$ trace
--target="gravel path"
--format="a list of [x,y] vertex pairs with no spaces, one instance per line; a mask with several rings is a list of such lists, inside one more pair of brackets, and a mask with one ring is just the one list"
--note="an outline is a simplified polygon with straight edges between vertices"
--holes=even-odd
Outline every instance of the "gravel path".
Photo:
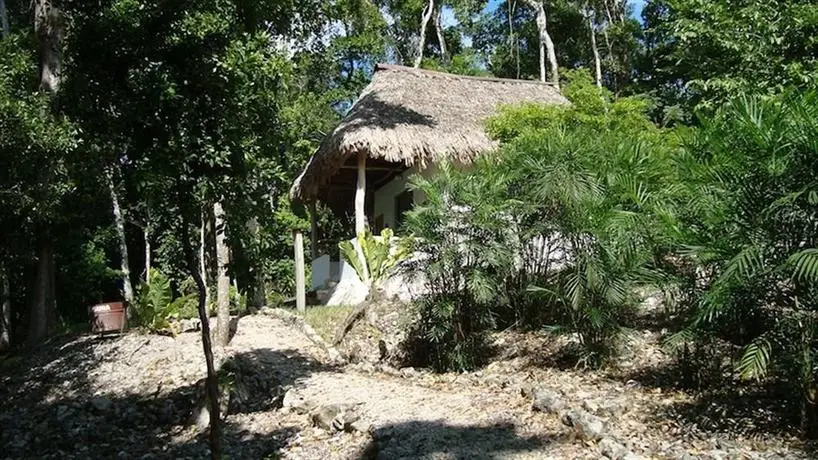
[[[280,321],[259,316],[243,319],[240,330],[230,346],[240,349],[252,347],[283,352],[286,356],[288,350],[300,350],[296,358],[277,363],[277,371],[292,377],[291,387],[306,399],[320,405],[337,404],[354,404],[362,420],[371,425],[374,441],[365,434],[337,434],[332,436],[319,429],[303,429],[282,454],[284,458],[301,459],[328,458],[352,458],[372,455],[374,450],[380,453],[379,458],[565,458],[553,452],[548,438],[530,435],[515,425],[515,420],[530,412],[526,401],[507,390],[493,391],[469,385],[465,387],[447,379],[408,369],[394,375],[377,372],[361,372],[352,367],[317,366],[306,373],[299,360],[305,350],[315,361],[325,361],[328,357],[306,337]],[[258,415],[248,419],[245,428],[258,433],[266,420]],[[302,426],[297,416],[283,416],[283,421]],[[281,414],[269,414],[281,421]]]
[[[225,418],[225,452],[232,458],[338,459],[399,458],[456,459],[521,459],[602,458],[600,444],[572,438],[557,416],[531,411],[531,400],[520,395],[521,386],[532,384],[546,387],[560,395],[570,407],[604,407],[613,401],[618,408],[605,419],[612,436],[642,458],[809,458],[784,438],[752,440],[727,434],[713,437],[696,436],[692,421],[674,425],[664,420],[665,408],[688,402],[690,396],[639,387],[594,373],[530,366],[531,350],[515,352],[479,373],[435,375],[411,369],[375,371],[371,366],[334,366],[325,351],[296,329],[273,316],[257,315],[242,318],[230,346],[216,351],[218,362],[235,365],[247,398]],[[4,446],[0,458],[135,458],[205,458],[209,453],[205,435],[191,424],[190,414],[201,393],[199,381],[205,374],[199,335],[190,332],[174,338],[134,333],[115,338],[79,337],[56,340],[32,354],[0,362],[0,445]],[[362,423],[372,425],[368,432],[334,433],[313,426],[308,415],[279,409],[284,392],[290,390],[319,405],[354,404]],[[511,337],[505,348],[514,348],[521,340]]]

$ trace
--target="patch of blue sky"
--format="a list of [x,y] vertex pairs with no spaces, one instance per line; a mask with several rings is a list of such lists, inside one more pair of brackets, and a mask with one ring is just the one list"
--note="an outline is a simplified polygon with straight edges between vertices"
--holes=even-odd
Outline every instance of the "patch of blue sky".
[[[630,5],[632,6],[631,13],[632,17],[636,19],[641,20],[641,16],[642,10],[645,4],[646,0],[629,0]],[[490,0],[485,7],[484,12],[491,12],[497,9],[501,4],[505,4],[508,0]]]
[[[646,0],[629,0],[631,8],[631,16],[636,19],[641,21],[641,16]],[[450,27],[458,24],[452,9],[448,7],[443,9],[442,22],[444,27]],[[494,11],[499,7],[507,2],[509,0],[490,0],[487,3],[483,11],[485,13],[490,13]],[[464,47],[472,47],[472,37],[465,35],[461,37]]]

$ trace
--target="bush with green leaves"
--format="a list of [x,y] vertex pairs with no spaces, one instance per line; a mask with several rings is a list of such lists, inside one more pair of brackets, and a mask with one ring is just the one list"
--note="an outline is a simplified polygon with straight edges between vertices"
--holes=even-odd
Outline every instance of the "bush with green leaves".
[[809,93],[772,98],[739,97],[722,108],[714,117],[701,120],[702,128],[685,146],[685,156],[679,160],[683,166],[689,206],[683,218],[687,246],[684,255],[696,265],[700,273],[690,327],[672,338],[674,344],[696,343],[702,335],[710,334],[744,347],[736,368],[741,377],[754,380],[776,375],[793,387],[790,394],[799,395],[805,430],[812,438],[818,436],[818,341],[815,336],[818,331],[818,203],[818,93]]
[[418,357],[418,364],[431,365],[439,371],[471,369],[481,364],[486,355],[486,334],[495,324],[492,312],[505,303],[503,284],[514,262],[504,237],[509,224],[497,218],[503,204],[496,201],[489,203],[483,198],[495,198],[500,195],[481,188],[486,184],[473,179],[471,175],[444,164],[433,178],[427,180],[421,177],[414,178],[414,186],[423,192],[428,199],[407,214],[407,227],[417,238],[417,250],[420,256],[410,264],[413,271],[422,272],[426,294],[416,303],[417,317],[412,332],[417,347],[430,351],[427,357]]
[[181,314],[185,306],[195,303],[195,298],[191,293],[174,299],[170,279],[158,270],[152,269],[150,273],[150,283],[143,283],[140,287],[131,316],[132,326],[143,327],[154,332],[162,331],[171,329],[171,321],[180,319]]
[[429,294],[420,303],[423,330],[433,345],[437,367],[470,367],[475,364],[473,343],[497,322],[520,327],[539,327],[550,323],[553,330],[577,333],[585,352],[583,358],[587,363],[599,363],[621,333],[621,318],[638,301],[637,288],[661,281],[657,260],[676,240],[674,203],[677,189],[673,159],[674,142],[669,134],[653,126],[645,114],[647,105],[636,99],[613,100],[610,94],[594,86],[587,74],[574,73],[565,93],[571,97],[572,106],[539,106],[530,104],[508,108],[488,122],[488,131],[502,142],[498,151],[479,157],[469,172],[446,166],[432,180],[416,179],[415,184],[429,199],[410,214],[410,228],[418,238],[420,251],[429,257],[421,268],[426,275]]

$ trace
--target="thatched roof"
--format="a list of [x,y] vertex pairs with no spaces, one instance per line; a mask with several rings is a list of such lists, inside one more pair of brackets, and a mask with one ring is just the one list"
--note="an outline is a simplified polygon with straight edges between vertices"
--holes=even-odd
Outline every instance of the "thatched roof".
[[410,166],[417,163],[423,166],[431,162],[447,158],[467,164],[478,154],[492,149],[494,144],[485,133],[484,123],[501,105],[525,102],[535,102],[551,104],[566,104],[567,100],[550,84],[531,81],[462,76],[398,66],[379,64],[370,83],[335,130],[325,138],[292,187],[291,194],[295,200],[312,199],[350,157],[360,151],[366,152],[367,157]]

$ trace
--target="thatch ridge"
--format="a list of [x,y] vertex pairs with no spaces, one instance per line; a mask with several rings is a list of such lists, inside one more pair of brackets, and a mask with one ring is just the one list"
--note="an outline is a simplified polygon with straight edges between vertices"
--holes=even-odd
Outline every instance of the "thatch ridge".
[[424,165],[446,158],[467,164],[478,154],[492,149],[496,145],[485,133],[484,121],[503,105],[527,102],[567,105],[567,101],[553,85],[537,81],[465,76],[393,65],[379,64],[370,83],[335,130],[325,138],[293,185],[291,195],[296,201],[313,198],[352,154],[363,151],[367,156],[410,166],[416,164]]

